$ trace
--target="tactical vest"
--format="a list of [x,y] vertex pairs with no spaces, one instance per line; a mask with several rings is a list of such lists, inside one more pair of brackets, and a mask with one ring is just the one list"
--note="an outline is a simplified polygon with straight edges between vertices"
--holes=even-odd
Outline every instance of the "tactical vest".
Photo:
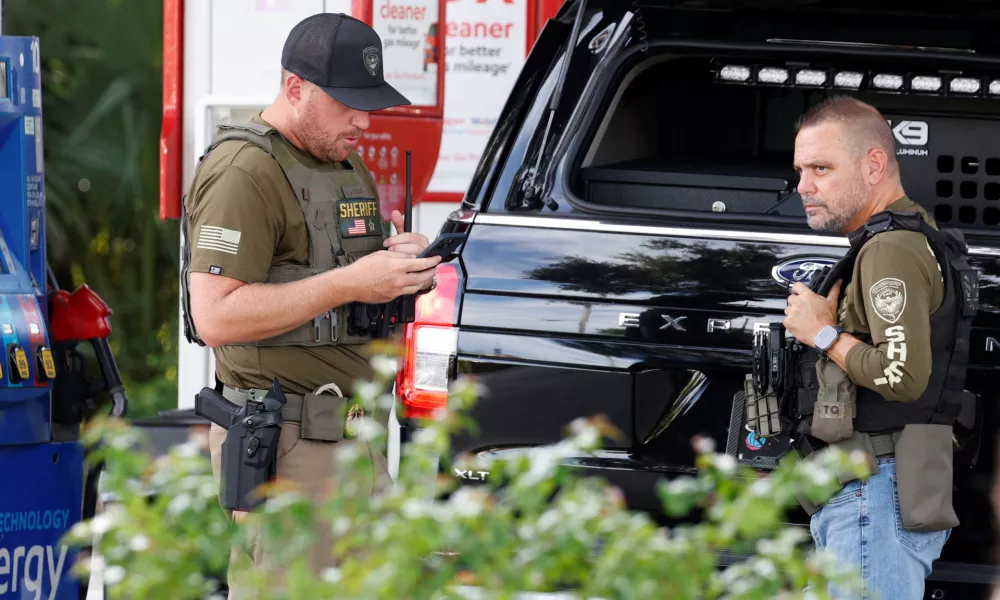
[[[856,406],[854,430],[864,433],[875,434],[898,431],[908,424],[934,424],[953,425],[958,421],[967,427],[972,427],[969,417],[975,414],[976,395],[964,389],[969,354],[971,329],[978,307],[978,272],[967,260],[968,250],[961,232],[951,229],[937,230],[924,221],[920,213],[898,213],[882,212],[872,217],[856,237],[852,237],[850,251],[827,272],[816,293],[826,296],[836,281],[841,278],[843,291],[852,276],[857,256],[864,244],[880,233],[896,230],[916,231],[925,235],[940,266],[944,282],[944,296],[941,306],[930,315],[932,369],[925,392],[914,402],[887,401],[876,391],[856,385]],[[818,394],[816,362],[823,359],[817,350],[802,345],[800,359],[793,369],[798,381],[785,400],[784,415],[791,423],[791,430],[809,436],[813,410]],[[810,437],[813,447],[822,446],[820,441]]]
[[[323,171],[310,169],[297,160],[277,131],[271,127],[250,122],[242,124],[219,126],[215,137],[201,159],[224,141],[236,140],[253,144],[266,152],[278,163],[297,198],[303,213],[309,238],[308,265],[284,264],[270,266],[266,283],[278,284],[294,282],[337,268],[343,267],[366,255],[382,249],[387,232],[379,213],[375,182],[356,154],[351,154],[341,170]],[[298,327],[275,337],[240,345],[259,346],[329,346],[367,343],[378,333],[376,326],[382,307],[354,303],[347,306],[337,307]],[[182,201],[182,231],[183,235],[181,287],[184,332],[189,341],[204,346],[195,329],[190,313],[189,282],[190,243],[188,239],[186,201]],[[351,236],[362,231],[369,233]]]

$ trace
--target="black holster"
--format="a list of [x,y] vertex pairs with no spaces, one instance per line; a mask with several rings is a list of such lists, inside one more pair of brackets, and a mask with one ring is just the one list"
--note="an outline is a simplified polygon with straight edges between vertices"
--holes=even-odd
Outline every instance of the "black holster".
[[238,511],[250,511],[264,500],[256,494],[257,487],[275,478],[276,456],[283,418],[281,410],[286,399],[276,379],[266,397],[260,402],[249,401],[245,406],[239,406],[229,401],[214,389],[205,387],[196,398],[195,412],[227,430],[226,439],[222,446],[220,503],[223,508]]

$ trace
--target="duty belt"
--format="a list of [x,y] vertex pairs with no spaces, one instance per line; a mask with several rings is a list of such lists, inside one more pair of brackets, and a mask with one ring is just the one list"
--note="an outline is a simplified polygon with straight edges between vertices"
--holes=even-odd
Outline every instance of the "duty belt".
[[875,458],[884,458],[894,456],[895,452],[895,444],[901,432],[893,432],[895,433],[874,434],[869,436]]
[[[235,388],[224,384],[222,395],[228,400],[240,406],[244,406],[248,401],[259,402],[266,396],[269,390],[263,389],[249,389]],[[303,405],[304,395],[285,393],[286,402],[282,407],[282,417],[284,421],[300,423]]]

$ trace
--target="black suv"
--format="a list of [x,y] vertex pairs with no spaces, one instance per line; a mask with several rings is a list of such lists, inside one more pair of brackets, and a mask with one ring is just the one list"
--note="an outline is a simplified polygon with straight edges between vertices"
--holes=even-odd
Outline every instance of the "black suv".
[[[555,442],[576,417],[604,414],[626,435],[624,441],[572,462],[622,488],[633,508],[662,513],[654,491],[656,480],[693,471],[692,436],[705,433],[743,462],[765,468],[783,449],[775,442],[762,443],[741,427],[741,410],[733,402],[751,368],[754,329],[782,320],[789,282],[805,281],[846,252],[846,238],[814,233],[806,224],[792,164],[795,120],[813,104],[834,93],[847,93],[879,107],[893,126],[905,189],[944,226],[962,229],[981,277],[980,310],[973,333],[967,387],[981,396],[976,428],[958,435],[954,499],[961,520],[927,585],[927,597],[973,597],[993,579],[994,518],[989,496],[994,476],[997,382],[1000,365],[1000,67],[1000,2],[916,0],[639,0],[571,1],[545,27],[519,76],[460,209],[451,216],[441,232],[466,232],[467,240],[440,270],[437,289],[422,298],[406,339],[411,355],[396,382],[404,444],[414,421],[445,402],[448,383],[460,374],[474,374],[488,392],[471,413],[481,430],[476,436],[455,438],[453,451],[491,456]],[[471,482],[488,479],[488,472],[455,471],[452,475]]]

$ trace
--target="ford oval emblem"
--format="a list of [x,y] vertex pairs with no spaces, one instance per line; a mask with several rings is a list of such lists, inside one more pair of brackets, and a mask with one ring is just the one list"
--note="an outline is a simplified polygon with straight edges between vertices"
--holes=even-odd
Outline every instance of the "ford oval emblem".
[[786,261],[775,266],[772,270],[772,276],[775,281],[784,286],[788,286],[798,282],[809,285],[817,272],[836,263],[837,259],[825,257],[806,257]]

